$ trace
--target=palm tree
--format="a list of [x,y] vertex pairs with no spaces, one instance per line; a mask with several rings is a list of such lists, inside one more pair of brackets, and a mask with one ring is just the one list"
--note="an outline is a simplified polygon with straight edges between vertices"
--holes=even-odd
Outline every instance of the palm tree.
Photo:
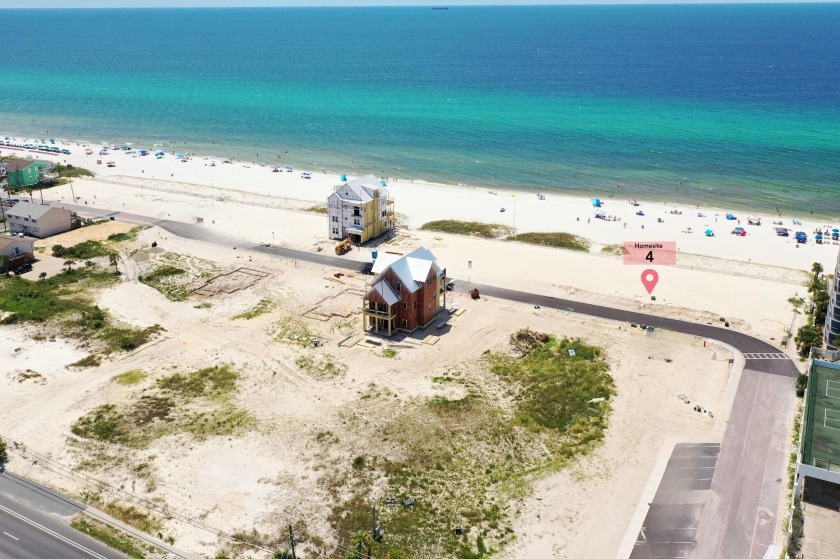
[[787,301],[790,306],[792,307],[795,314],[799,314],[801,308],[804,306],[805,302],[803,298],[797,297],[790,297]]
[[811,270],[814,274],[815,281],[818,277],[824,270],[823,266],[818,262],[815,262],[812,266]]
[[73,260],[66,260],[64,263],[65,266],[67,266],[66,273],[70,273],[72,270],[72,265],[74,264]]
[[118,265],[117,267],[118,261],[118,257],[116,253],[111,253],[110,255],[109,253],[110,264],[114,266],[115,270],[115,275],[118,271]]
[[39,281],[43,281],[46,279],[47,275],[47,273],[45,272],[41,272],[39,275]]

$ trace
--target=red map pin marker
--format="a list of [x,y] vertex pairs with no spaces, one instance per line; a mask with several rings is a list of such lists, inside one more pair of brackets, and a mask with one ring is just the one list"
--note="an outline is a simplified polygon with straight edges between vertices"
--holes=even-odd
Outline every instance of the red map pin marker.
[[641,275],[641,280],[648,293],[651,294],[658,282],[659,278],[658,274],[655,270],[651,269],[646,269]]

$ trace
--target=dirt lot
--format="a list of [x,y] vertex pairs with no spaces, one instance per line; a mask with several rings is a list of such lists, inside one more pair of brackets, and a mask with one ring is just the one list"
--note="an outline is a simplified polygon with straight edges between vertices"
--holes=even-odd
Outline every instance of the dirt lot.
[[117,233],[125,233],[131,230],[134,226],[125,223],[114,221],[107,221],[93,225],[83,227],[44,239],[35,240],[35,245],[36,249],[40,247],[49,248],[57,244],[65,246],[72,246],[88,240],[102,241],[107,239],[108,236]]
[[[335,543],[335,518],[330,518],[337,491],[349,488],[340,477],[352,478],[360,456],[379,463],[394,458],[397,446],[381,435],[394,418],[435,397],[460,398],[469,384],[441,380],[454,377],[481,382],[484,352],[505,350],[511,333],[525,327],[562,336],[578,337],[605,350],[617,390],[606,441],[598,450],[560,473],[545,472],[537,494],[526,490],[504,504],[520,542],[505,552],[509,557],[613,557],[664,440],[711,437],[716,420],[694,413],[676,397],[682,393],[716,411],[729,374],[726,352],[704,347],[700,340],[667,332],[642,333],[616,324],[545,309],[450,293],[449,307],[462,309],[448,318],[448,326],[394,341],[368,340],[361,331],[358,310],[367,277],[349,275],[336,280],[331,269],[173,238],[154,228],[141,232],[138,249],[157,241],[161,250],[121,261],[122,282],[98,294],[97,304],[130,325],[164,327],[160,339],[133,352],[105,358],[100,366],[77,371],[65,368],[81,354],[70,343],[26,339],[35,328],[3,326],[0,357],[13,368],[0,379],[0,432],[41,453],[194,520],[165,519],[163,533],[172,536],[179,548],[212,555],[224,541],[195,525],[199,522],[229,532],[276,534],[290,522],[296,525],[311,556]],[[144,398],[169,405],[119,452],[70,437],[73,425],[97,406],[111,404],[136,418]],[[175,391],[193,371],[226,363],[240,375],[235,390],[199,394]],[[204,287],[183,300],[172,300],[138,279],[154,270],[155,261],[184,271],[171,273],[172,281],[194,282],[189,289]],[[9,468],[78,494],[93,488],[79,480],[15,458]],[[68,245],[126,230],[110,223],[75,231],[48,242]],[[129,372],[135,382],[115,382],[112,377]],[[20,371],[37,371],[36,383]],[[383,481],[369,480],[374,494]],[[218,270],[201,266],[211,260]],[[230,283],[239,277],[242,289]],[[226,289],[207,290],[215,283]],[[412,490],[422,499],[424,489]]]

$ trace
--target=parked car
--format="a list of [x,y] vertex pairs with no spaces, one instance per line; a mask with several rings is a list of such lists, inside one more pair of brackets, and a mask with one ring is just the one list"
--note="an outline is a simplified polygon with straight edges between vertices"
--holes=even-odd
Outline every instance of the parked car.
[[29,263],[20,266],[15,269],[14,272],[16,275],[20,275],[27,272],[32,271],[32,265]]
[[374,263],[372,262],[366,262],[361,273],[368,275],[373,275],[373,271],[372,271]]

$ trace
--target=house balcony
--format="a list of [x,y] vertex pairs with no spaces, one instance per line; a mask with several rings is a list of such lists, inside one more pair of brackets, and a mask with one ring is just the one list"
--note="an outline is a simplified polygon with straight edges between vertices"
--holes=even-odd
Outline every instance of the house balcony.
[[38,178],[40,182],[46,182],[56,180],[61,176],[57,173],[49,172],[42,172],[44,173],[39,173]]
[[390,313],[386,311],[379,311],[371,309],[364,309],[364,314],[369,317],[373,317],[385,320],[391,320],[396,318],[396,314],[393,312]]

